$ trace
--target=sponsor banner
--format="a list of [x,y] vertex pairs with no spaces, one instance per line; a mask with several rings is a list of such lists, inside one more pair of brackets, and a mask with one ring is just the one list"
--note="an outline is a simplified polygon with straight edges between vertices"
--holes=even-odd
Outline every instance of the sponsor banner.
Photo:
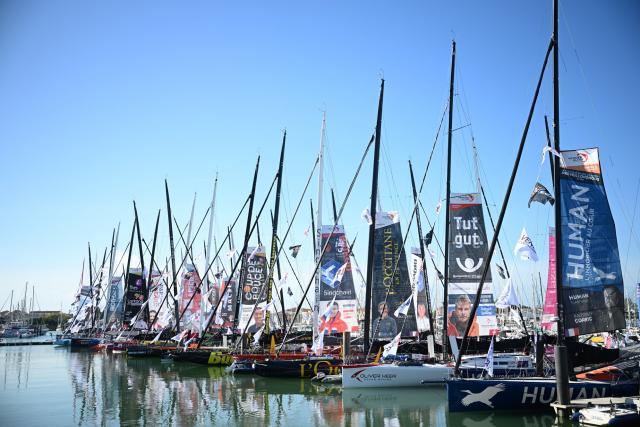
[[431,330],[428,313],[427,300],[428,279],[424,273],[423,265],[423,261],[421,257],[420,249],[416,248],[411,248],[411,262],[409,268],[411,283],[414,292],[414,296],[413,300],[417,331],[420,332],[425,332]]
[[638,308],[640,308],[640,283],[638,283],[636,289],[636,301],[637,307],[636,311],[638,319],[637,322],[637,326],[640,327],[640,313],[638,312]]
[[543,329],[550,331],[557,332],[557,323],[552,319],[556,319],[558,315],[557,303],[556,280],[556,254],[555,231],[555,227],[549,227],[549,263],[547,283],[547,288],[546,292],[541,325]]
[[[154,270],[151,275],[150,291],[149,296],[149,322],[153,321],[157,317],[153,326],[153,330],[160,330],[167,326],[168,326],[168,318],[167,314],[170,314],[170,310],[166,300],[165,302],[166,290],[166,285],[163,279],[163,275],[158,271]],[[160,305],[164,302],[164,305]]]
[[219,294],[222,295],[228,285],[229,288],[226,292],[220,305],[218,310],[220,310],[220,315],[223,321],[223,327],[228,328],[233,327],[236,306],[237,282],[235,279],[228,279],[221,282]]
[[[404,336],[416,336],[415,312],[412,305],[406,316],[393,317],[394,311],[411,295],[412,291],[403,244],[403,238],[397,212],[382,212],[376,215],[376,228],[374,236],[374,272],[372,288],[372,323],[371,330],[373,339],[392,340],[399,332]],[[385,297],[388,305],[384,307]]]
[[265,312],[259,308],[256,308],[253,318],[251,316],[254,306],[258,303],[266,301],[267,297],[267,292],[261,292],[267,280],[268,272],[267,261],[265,251],[263,245],[256,248],[248,248],[246,253],[245,270],[243,277],[242,300],[239,323],[238,327],[242,332],[248,324],[247,333],[255,333],[264,326]]
[[[357,319],[357,301],[350,258],[350,251],[343,225],[322,225],[321,230],[321,242],[319,247],[323,249],[327,245],[320,264],[321,274],[319,298],[317,302],[319,311],[318,326],[318,332],[324,329],[328,333],[339,333],[347,331],[356,332],[360,330]],[[330,315],[326,318],[322,313],[329,312],[329,304],[332,304]]]
[[[451,197],[450,209],[449,254],[449,289],[447,314],[447,330],[449,336],[462,336],[468,323],[472,304],[475,300],[479,282],[486,262],[488,251],[487,237],[484,223],[482,206],[479,193],[453,193]],[[482,336],[493,335],[498,332],[491,278],[491,270],[489,269],[483,288],[482,294],[476,315],[470,330],[470,336]]]
[[[144,279],[142,270],[139,268],[129,269],[127,288],[125,297],[124,318],[125,321],[130,321],[133,317],[137,315],[146,300],[148,296],[148,290]],[[146,311],[139,316],[139,319],[148,320],[147,316],[148,312]]]
[[623,281],[614,221],[609,206],[600,170],[598,149],[562,151],[561,155],[563,160],[560,172],[561,234],[562,238],[561,249],[563,290],[564,324],[566,330],[572,329],[574,334],[579,335],[615,330],[625,328]]
[[108,293],[109,297],[105,307],[106,312],[105,317],[107,324],[111,324],[121,318],[123,310],[122,301],[123,296],[122,293],[122,289],[121,285],[122,277],[112,277],[110,285],[110,289]]
[[[181,287],[179,291],[179,311],[182,318],[180,323],[182,329],[200,330],[200,314],[201,294],[195,290],[199,288],[201,282],[201,278],[195,268],[192,264],[185,264],[185,268],[182,273],[181,278]],[[191,300],[192,295],[193,299]]]

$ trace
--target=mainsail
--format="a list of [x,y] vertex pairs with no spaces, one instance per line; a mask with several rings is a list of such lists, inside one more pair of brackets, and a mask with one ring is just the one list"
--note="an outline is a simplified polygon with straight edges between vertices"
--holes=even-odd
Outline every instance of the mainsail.
[[403,336],[416,336],[415,313],[411,305],[406,317],[393,318],[394,312],[412,293],[398,212],[378,212],[376,216],[374,263],[374,274],[372,288],[372,308],[374,321],[372,323],[371,336],[375,339],[392,340],[399,332]]
[[598,148],[563,151],[560,168],[561,228],[562,289],[564,326],[566,335],[570,336],[622,329],[626,327],[624,311],[624,289],[615,228],[601,174]]
[[[476,193],[455,193],[450,195],[451,201],[449,209],[451,221],[451,225],[448,238],[449,250],[449,283],[447,317],[447,335],[452,336],[463,336],[476,295],[483,268],[488,252],[488,246],[480,195]],[[470,330],[469,336],[481,336],[494,335],[498,332],[490,270],[484,284],[474,323]]]
[[[321,263],[321,275],[320,294],[318,299],[319,313],[332,312],[327,316],[320,316],[318,320],[320,324],[317,332],[326,329],[326,334],[349,331],[354,332],[359,330],[357,318],[357,302],[350,258],[350,251],[343,225],[322,225],[321,230],[321,239],[320,248],[326,247]],[[330,303],[332,310],[327,310]]]

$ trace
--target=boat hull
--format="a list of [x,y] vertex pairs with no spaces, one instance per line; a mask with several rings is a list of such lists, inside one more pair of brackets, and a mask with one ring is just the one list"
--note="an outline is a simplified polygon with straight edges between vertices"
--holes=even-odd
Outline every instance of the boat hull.
[[266,360],[254,363],[254,367],[256,374],[266,377],[295,378],[310,378],[314,377],[319,373],[323,373],[327,375],[334,375],[340,373],[340,368],[343,360],[331,358],[313,358],[311,359],[285,360]]
[[69,345],[72,347],[77,348],[90,348],[95,346],[101,343],[103,339],[95,338],[71,338],[70,341]]
[[[505,410],[531,410],[550,409],[550,404],[556,400],[556,378],[536,378],[524,379],[454,379],[447,381],[447,393],[450,412]],[[622,382],[616,383],[601,381],[570,381],[570,399],[590,399],[600,397],[627,396],[637,394],[638,382]]]
[[190,351],[177,351],[172,353],[171,356],[174,361],[181,362],[188,362],[201,364],[211,366],[230,366],[234,360],[232,355],[219,351],[192,350]]
[[433,365],[401,366],[393,364],[386,365],[367,365],[342,366],[342,388],[394,387],[410,387],[421,386],[427,384],[443,384],[450,375],[451,371],[451,367],[444,365]]

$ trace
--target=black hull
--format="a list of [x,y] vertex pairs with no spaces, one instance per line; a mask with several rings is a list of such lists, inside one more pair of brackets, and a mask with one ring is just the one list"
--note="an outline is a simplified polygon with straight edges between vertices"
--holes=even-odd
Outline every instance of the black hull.
[[339,374],[341,370],[342,360],[331,358],[315,358],[313,359],[285,360],[267,360],[260,362],[254,364],[255,371],[258,375],[266,377],[295,378],[313,378],[319,373],[323,373],[327,375]]
[[177,362],[188,362],[211,366],[230,366],[233,362],[233,357],[229,354],[218,351],[192,350],[194,351],[180,351],[172,352],[171,355],[172,359]]

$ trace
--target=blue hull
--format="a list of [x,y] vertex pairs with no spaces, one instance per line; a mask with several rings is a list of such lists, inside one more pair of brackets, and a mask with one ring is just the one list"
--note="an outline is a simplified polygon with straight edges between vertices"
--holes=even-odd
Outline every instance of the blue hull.
[[[484,411],[499,410],[531,410],[550,409],[550,404],[556,400],[556,385],[555,378],[541,378],[537,379],[465,379],[451,380],[447,382],[447,392],[450,412]],[[570,381],[570,398],[573,399],[638,395],[638,382],[621,382],[615,383],[599,381]]]

